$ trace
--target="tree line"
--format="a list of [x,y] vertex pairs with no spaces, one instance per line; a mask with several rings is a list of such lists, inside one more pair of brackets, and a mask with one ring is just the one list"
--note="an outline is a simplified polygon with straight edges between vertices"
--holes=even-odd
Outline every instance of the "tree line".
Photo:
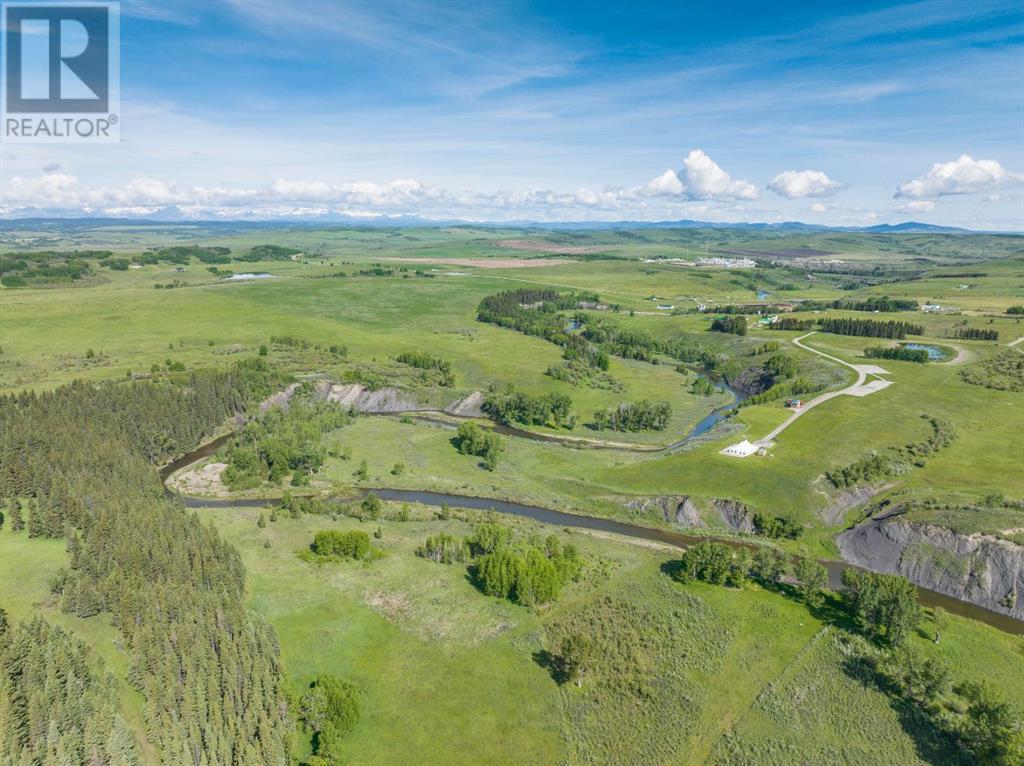
[[572,400],[568,395],[555,392],[537,395],[532,395],[521,392],[512,391],[505,394],[491,394],[485,400],[481,408],[485,414],[503,424],[544,425],[554,427],[572,427],[575,420],[572,410]]
[[875,358],[914,362],[917,363],[927,363],[930,357],[927,350],[923,349],[911,349],[904,346],[889,347],[879,346],[865,348],[864,353],[867,358]]
[[913,467],[923,467],[929,457],[950,445],[957,435],[951,421],[923,414],[921,417],[927,422],[931,430],[930,434],[923,440],[892,448],[889,456],[873,452],[852,463],[834,470],[827,471],[825,475],[835,488],[845,488],[879,481],[890,476],[903,474]]
[[633,403],[622,403],[617,407],[603,410],[599,410],[594,413],[594,427],[599,430],[634,431],[654,430],[662,431],[667,428],[671,415],[671,406],[666,402],[652,402],[648,400],[641,400]]
[[748,328],[748,321],[746,317],[741,315],[732,315],[730,316],[718,317],[712,320],[710,327],[711,331],[734,334],[743,336],[747,334]]
[[997,341],[1000,336],[999,330],[965,327],[960,327],[955,330],[954,337],[960,339],[978,340]]
[[[47,393],[28,392],[0,397],[0,496],[30,502],[29,523],[36,535],[67,538],[70,565],[53,580],[54,594],[65,611],[84,617],[106,612],[120,633],[129,662],[127,680],[143,696],[142,714],[147,738],[169,766],[277,764],[287,761],[291,728],[276,639],[268,625],[249,616],[244,606],[245,576],[239,555],[214,529],[163,496],[156,465],[194,446],[228,418],[246,410],[286,382],[262,360],[254,358],[220,371],[195,371],[182,383],[145,381],[96,384],[77,382]],[[14,700],[5,695],[0,703],[10,705]]]
[[821,301],[807,300],[799,302],[800,311],[825,310],[831,309],[866,312],[888,312],[909,311],[918,309],[919,305],[914,299],[895,298],[887,296],[872,296],[860,299],[838,299],[831,301]]
[[423,370],[436,370],[439,378],[438,385],[445,387],[450,387],[454,385],[455,379],[451,364],[449,361],[425,352],[409,351],[400,354],[396,357],[396,361]]
[[924,335],[924,325],[913,324],[894,320],[886,321],[840,317],[826,317],[819,320],[820,330],[835,334],[854,336],[879,337],[894,339],[903,339],[908,335]]

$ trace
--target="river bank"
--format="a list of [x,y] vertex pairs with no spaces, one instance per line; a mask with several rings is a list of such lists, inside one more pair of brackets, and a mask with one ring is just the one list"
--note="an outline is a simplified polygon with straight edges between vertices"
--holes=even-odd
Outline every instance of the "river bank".
[[[432,507],[448,506],[453,508],[497,512],[531,519],[540,523],[617,535],[625,538],[667,545],[681,550],[711,538],[628,523],[611,519],[550,509],[516,502],[512,500],[422,490],[376,487],[363,489],[356,495],[337,499],[347,502],[357,502],[371,491],[384,501],[416,503]],[[280,503],[280,497],[230,499],[214,499],[181,495],[168,488],[166,481],[176,472],[212,455],[232,436],[229,432],[207,442],[164,466],[159,472],[166,493],[188,508],[274,507]],[[951,613],[974,619],[1011,634],[1024,635],[1024,621],[982,607],[917,585],[918,601],[928,607],[941,607]],[[841,572],[847,568],[864,569],[843,561],[821,560],[828,571],[830,588],[841,588]],[[755,548],[756,542],[724,538],[720,542],[734,547]]]

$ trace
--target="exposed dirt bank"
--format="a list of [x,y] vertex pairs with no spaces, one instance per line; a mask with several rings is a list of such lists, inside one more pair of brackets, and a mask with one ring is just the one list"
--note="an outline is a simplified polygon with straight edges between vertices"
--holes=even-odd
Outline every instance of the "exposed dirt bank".
[[918,585],[1024,621],[1024,546],[982,534],[964,535],[939,526],[904,520],[898,515],[889,515],[868,520],[836,537],[840,552],[847,561],[874,571],[901,574]]
[[664,521],[677,524],[685,528],[708,528],[709,526],[699,508],[704,507],[732,532],[741,533],[754,533],[753,510],[737,500],[713,498],[696,498],[686,495],[666,495],[635,498],[626,501],[625,505],[628,509],[661,516]]
[[187,495],[193,495],[219,497],[229,497],[230,492],[223,482],[221,475],[227,464],[220,462],[211,462],[206,464],[174,475],[168,482],[170,487],[176,492]]

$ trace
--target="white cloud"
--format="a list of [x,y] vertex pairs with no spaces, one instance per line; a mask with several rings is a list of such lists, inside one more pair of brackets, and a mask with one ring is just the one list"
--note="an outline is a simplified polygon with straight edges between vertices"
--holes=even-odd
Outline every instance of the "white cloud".
[[812,170],[797,171],[789,170],[779,174],[769,183],[769,188],[781,196],[791,199],[828,196],[836,192],[841,185],[827,176],[824,172]]
[[911,213],[929,213],[935,210],[935,202],[928,200],[913,200],[905,204],[899,206],[895,209],[900,212]]
[[819,213],[823,213],[828,211],[828,205],[818,202],[811,204],[810,209],[812,212]]
[[651,196],[666,195],[678,195],[683,193],[685,188],[677,173],[672,170],[665,170],[662,174],[653,179],[643,187],[643,192]]
[[686,185],[689,196],[695,199],[741,199],[751,200],[759,198],[759,191],[754,185],[744,180],[735,180],[706,154],[698,149],[690,152],[683,162],[686,176]]
[[928,173],[918,178],[900,184],[895,196],[916,199],[949,195],[991,192],[1012,181],[1022,179],[1022,175],[1008,172],[996,160],[976,160],[968,154],[964,154],[952,162],[934,164]]
[[[0,191],[0,216],[74,216],[161,217],[179,219],[267,220],[297,218],[418,216],[435,219],[492,220],[514,219],[551,220],[602,220],[628,218],[638,220],[664,220],[679,217],[711,217],[716,220],[740,220],[742,211],[734,199],[715,206],[694,203],[682,179],[669,170],[645,186],[561,191],[546,189],[510,191],[449,190],[409,178],[386,182],[360,181],[338,183],[280,178],[264,185],[229,187],[185,186],[150,177],[135,178],[122,186],[86,186],[69,173],[49,173],[36,178],[14,176]],[[703,195],[718,193],[748,194],[757,190],[745,182],[718,179],[711,185],[706,177],[700,180]]]

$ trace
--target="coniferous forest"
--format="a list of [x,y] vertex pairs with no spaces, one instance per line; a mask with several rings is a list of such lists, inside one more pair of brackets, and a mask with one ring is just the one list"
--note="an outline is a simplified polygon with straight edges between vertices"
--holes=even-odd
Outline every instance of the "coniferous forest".
[[[163,495],[157,465],[194,446],[228,418],[269,394],[282,380],[261,360],[240,362],[226,371],[197,372],[182,380],[68,385],[48,393],[27,393],[0,398],[0,491],[7,509],[26,517],[30,536],[67,538],[69,565],[51,586],[65,611],[84,617],[107,612],[121,633],[130,662],[129,681],[145,698],[143,713],[147,738],[159,751],[164,765],[285,764],[291,727],[274,632],[243,610],[244,572],[237,552],[197,518]],[[133,764],[131,742],[113,709],[105,678],[86,667],[80,647],[60,631],[38,621],[27,627],[6,626],[14,634],[0,657],[0,743],[16,764]]]

